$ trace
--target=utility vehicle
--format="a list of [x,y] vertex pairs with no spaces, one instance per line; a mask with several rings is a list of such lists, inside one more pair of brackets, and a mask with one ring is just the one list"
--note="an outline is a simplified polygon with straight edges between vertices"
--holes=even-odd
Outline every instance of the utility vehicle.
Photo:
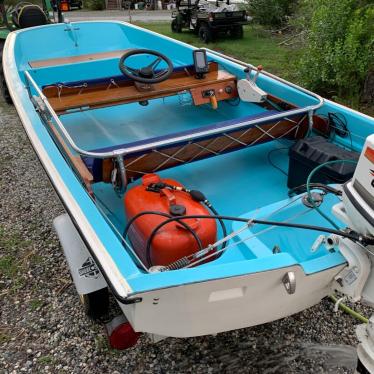
[[243,38],[243,25],[248,24],[247,14],[245,10],[239,10],[236,4],[230,4],[228,0],[224,2],[218,0],[214,3],[198,0],[194,1],[188,0],[177,0],[176,4],[177,8],[172,14],[171,28],[173,32],[180,33],[185,28],[193,31],[199,35],[200,39],[206,43],[210,42],[214,39],[223,34],[232,36],[234,38]]

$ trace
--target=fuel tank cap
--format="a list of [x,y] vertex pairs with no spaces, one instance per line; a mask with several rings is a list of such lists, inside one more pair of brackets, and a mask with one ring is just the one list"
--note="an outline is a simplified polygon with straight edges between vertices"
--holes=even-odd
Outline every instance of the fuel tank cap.
[[181,216],[186,214],[186,207],[184,205],[174,204],[172,205],[170,205],[169,211],[171,215],[176,216]]

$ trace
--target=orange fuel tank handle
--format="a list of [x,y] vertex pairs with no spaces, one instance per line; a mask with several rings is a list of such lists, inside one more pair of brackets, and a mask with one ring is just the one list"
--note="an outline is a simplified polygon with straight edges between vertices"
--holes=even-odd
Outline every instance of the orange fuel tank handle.
[[165,188],[164,188],[160,190],[160,194],[166,196],[167,200],[168,198],[169,205],[175,205],[176,203],[176,198],[174,194],[169,190]]
[[215,95],[215,94],[212,95],[208,98],[210,98],[210,102],[213,109],[216,110],[218,108],[218,104],[217,99]]

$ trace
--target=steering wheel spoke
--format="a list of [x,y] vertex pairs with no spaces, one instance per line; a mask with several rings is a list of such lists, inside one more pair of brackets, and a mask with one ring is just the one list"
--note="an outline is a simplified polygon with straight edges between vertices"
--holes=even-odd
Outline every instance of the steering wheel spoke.
[[159,56],[158,58],[154,60],[151,64],[146,67],[152,69],[154,70],[159,64],[162,60],[161,56],[160,58]]
[[139,69],[132,68],[128,66],[126,66],[126,69],[135,74],[139,74]]
[[164,75],[167,71],[168,70],[164,69],[162,70],[161,70],[154,74],[154,77],[157,78],[158,78]]
[[[142,83],[150,84],[157,83],[161,82],[169,78],[173,71],[173,65],[170,59],[164,55],[157,51],[150,50],[144,49],[132,49],[125,53],[120,59],[119,64],[119,68],[124,75],[133,80]],[[136,55],[148,55],[155,56],[156,59],[146,66],[137,69],[130,67],[126,64],[126,60],[130,57]],[[156,71],[157,66],[162,62],[166,63],[167,67],[158,71]]]

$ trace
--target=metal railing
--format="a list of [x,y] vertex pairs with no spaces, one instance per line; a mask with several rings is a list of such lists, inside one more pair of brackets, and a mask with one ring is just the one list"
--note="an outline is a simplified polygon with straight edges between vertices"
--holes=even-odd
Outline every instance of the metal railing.
[[228,56],[216,51],[212,50],[208,48],[202,48],[208,53],[229,61],[241,66],[248,68],[254,71],[259,71],[260,73],[270,78],[288,86],[304,93],[312,97],[318,101],[319,103],[309,108],[314,111],[320,108],[324,104],[324,99],[319,95],[302,87],[295,84],[264,70],[261,70],[260,72],[256,66],[252,65],[253,64],[246,63],[235,58]]
[[[262,73],[289,86],[297,89],[309,95],[318,100],[317,104],[307,106],[302,108],[298,108],[279,113],[261,118],[244,121],[214,129],[201,130],[191,134],[182,135],[167,139],[155,141],[141,145],[117,149],[112,151],[100,152],[94,152],[85,150],[81,148],[76,144],[52,107],[47,98],[33,79],[28,71],[25,71],[26,80],[29,82],[45,105],[45,107],[68,142],[71,148],[81,155],[96,158],[120,158],[127,155],[186,141],[190,141],[198,138],[218,134],[229,131],[239,130],[244,127],[266,123],[301,114],[308,114],[309,120],[309,128],[311,128],[313,121],[312,117],[314,112],[323,105],[323,98],[318,95],[264,71]],[[257,70],[254,66],[221,54],[207,49],[211,53],[246,67]],[[30,96],[32,96],[30,89],[29,91]]]

